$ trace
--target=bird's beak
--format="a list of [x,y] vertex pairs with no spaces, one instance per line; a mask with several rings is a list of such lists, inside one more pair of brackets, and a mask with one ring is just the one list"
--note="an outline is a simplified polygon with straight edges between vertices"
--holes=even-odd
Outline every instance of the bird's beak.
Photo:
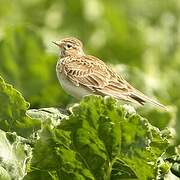
[[61,48],[63,44],[61,41],[52,41],[52,43],[53,43],[59,47]]

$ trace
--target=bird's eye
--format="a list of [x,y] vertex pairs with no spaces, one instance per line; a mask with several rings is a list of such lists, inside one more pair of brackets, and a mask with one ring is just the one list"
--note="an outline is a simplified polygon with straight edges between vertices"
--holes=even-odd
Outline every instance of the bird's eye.
[[67,44],[67,48],[71,48],[72,46],[69,44]]

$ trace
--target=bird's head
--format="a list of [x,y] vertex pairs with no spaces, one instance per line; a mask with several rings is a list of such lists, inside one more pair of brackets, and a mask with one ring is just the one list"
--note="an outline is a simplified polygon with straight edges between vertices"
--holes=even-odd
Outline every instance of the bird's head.
[[76,38],[72,37],[68,38],[65,38],[59,41],[53,41],[53,43],[59,47],[61,51],[61,58],[69,56],[80,56],[84,55],[82,42]]

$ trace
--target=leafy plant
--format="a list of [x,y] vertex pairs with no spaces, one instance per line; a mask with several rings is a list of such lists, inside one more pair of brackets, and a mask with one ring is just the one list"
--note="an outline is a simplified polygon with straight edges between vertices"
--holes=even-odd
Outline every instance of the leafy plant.
[[[36,32],[32,28],[19,25],[13,29],[9,28],[6,29],[4,39],[0,43],[1,64],[0,69],[0,74],[4,77],[6,81],[14,85],[18,90],[22,92],[27,99],[31,102],[31,107],[36,107],[45,106],[46,104],[53,105],[57,104],[60,105],[65,106],[69,98],[60,87],[57,80],[55,71],[55,67],[56,61],[54,57],[44,51],[45,48],[43,44],[42,40]],[[51,98],[46,94],[52,94]]]
[[[114,180],[119,179],[138,179],[142,180],[149,179],[158,179],[162,178],[168,173],[171,166],[167,158],[163,158],[163,154],[166,153],[168,147],[169,131],[161,131],[157,128],[153,126],[145,119],[136,113],[134,109],[130,106],[122,106],[118,102],[111,98],[103,98],[99,96],[90,96],[86,97],[78,104],[72,107],[69,113],[60,109],[52,108],[48,108],[27,110],[28,106],[21,94],[10,85],[6,84],[1,78],[0,89],[0,99],[7,103],[0,111],[1,114],[0,119],[0,177],[7,179],[26,179],[24,180],[35,179],[89,179],[106,180],[110,179]],[[179,161],[176,160],[176,168]],[[177,176],[178,171],[174,172]]]
[[25,114],[27,109],[28,109],[29,105],[24,99],[21,94],[10,85],[5,83],[3,79],[0,76],[0,103],[1,101],[0,110],[0,128],[5,131],[8,132],[17,132],[17,134],[22,136],[24,137],[28,137],[32,132],[32,131],[40,128],[40,121],[34,120],[29,117]]
[[4,180],[19,179],[23,179],[26,173],[27,164],[30,159],[31,155],[31,147],[27,142],[27,140],[19,136],[18,137],[16,133],[5,132],[1,130],[0,131],[0,179]]
[[63,119],[59,126],[52,129],[48,126],[44,127],[39,135],[40,139],[36,143],[34,149],[34,155],[32,159],[32,167],[42,171],[55,171],[60,179],[118,179],[123,178],[154,179],[158,174],[158,159],[166,149],[168,144],[166,137],[156,128],[151,126],[148,121],[136,114],[130,114],[112,98],[104,99],[101,97],[85,97],[79,105],[73,108],[73,114],[66,119]]

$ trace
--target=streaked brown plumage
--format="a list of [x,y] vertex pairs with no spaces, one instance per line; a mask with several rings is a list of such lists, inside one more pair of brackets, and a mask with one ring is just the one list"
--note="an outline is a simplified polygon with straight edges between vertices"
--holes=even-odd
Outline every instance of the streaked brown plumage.
[[151,103],[162,108],[166,109],[166,107],[158,102],[146,96],[142,93],[133,87],[121,76],[114,71],[109,67],[102,61],[94,56],[86,55],[83,50],[82,42],[75,38],[65,38],[60,41],[52,42],[61,48],[60,58],[57,63],[56,70],[58,78],[63,88],[71,95],[77,98],[81,98],[86,95],[91,94],[96,94],[104,96],[112,96],[117,99],[137,103],[143,105],[147,102]]

